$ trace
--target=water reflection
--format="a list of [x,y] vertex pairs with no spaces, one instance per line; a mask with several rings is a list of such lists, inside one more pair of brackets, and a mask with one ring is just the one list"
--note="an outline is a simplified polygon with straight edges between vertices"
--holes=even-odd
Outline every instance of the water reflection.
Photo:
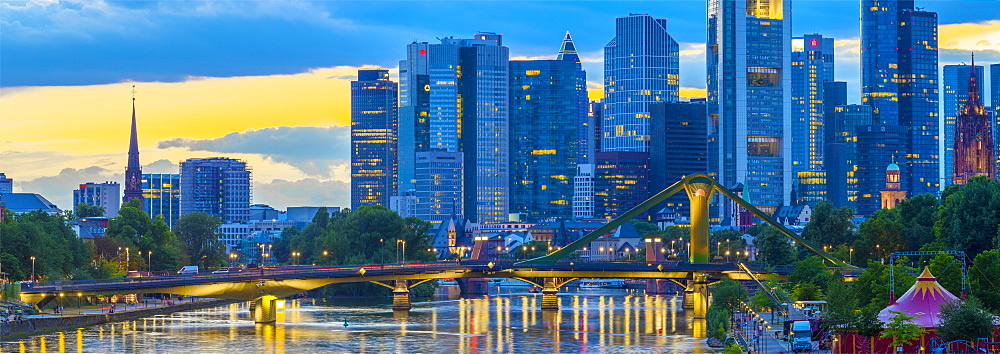
[[702,340],[705,328],[704,321],[691,319],[683,309],[680,296],[646,296],[641,292],[625,290],[568,290],[560,296],[560,310],[540,310],[540,295],[517,289],[501,288],[498,295],[461,299],[455,294],[434,301],[416,302],[411,312],[391,311],[388,300],[335,300],[326,302],[308,299],[287,301],[284,310],[279,310],[276,324],[255,324],[245,303],[88,327],[0,343],[0,352],[149,352],[210,351],[296,352],[309,351],[363,352],[431,352],[454,351],[458,353],[548,351],[577,351],[707,352]]

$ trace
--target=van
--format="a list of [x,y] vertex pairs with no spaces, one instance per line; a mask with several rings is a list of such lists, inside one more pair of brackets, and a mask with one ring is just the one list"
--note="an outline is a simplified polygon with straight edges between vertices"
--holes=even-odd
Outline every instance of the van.
[[176,273],[179,274],[198,274],[199,272],[199,267],[197,266],[184,266]]

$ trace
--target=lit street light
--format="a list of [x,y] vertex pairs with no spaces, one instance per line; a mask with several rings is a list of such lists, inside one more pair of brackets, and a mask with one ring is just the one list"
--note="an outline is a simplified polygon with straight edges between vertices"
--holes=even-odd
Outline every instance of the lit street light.
[[405,247],[406,241],[404,240],[397,240],[397,248],[401,243],[402,247],[402,252],[400,253],[401,257],[400,259],[400,263],[405,263]]
[[35,264],[36,258],[35,256],[31,256],[30,258],[32,262],[32,270],[31,281],[34,282],[35,280]]
[[853,264],[853,248],[850,248],[850,263]]

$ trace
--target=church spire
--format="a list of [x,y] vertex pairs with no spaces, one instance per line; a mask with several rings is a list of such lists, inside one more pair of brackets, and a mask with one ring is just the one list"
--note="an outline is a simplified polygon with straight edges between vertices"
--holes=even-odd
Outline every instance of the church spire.
[[954,147],[955,154],[953,166],[953,184],[960,185],[966,184],[970,178],[977,176],[997,177],[994,168],[995,159],[993,147],[994,141],[987,112],[982,102],[973,53],[968,90],[968,99],[965,104],[960,110],[956,119],[956,131]]
[[567,31],[558,54],[557,60],[566,60],[573,61],[579,63],[580,61],[579,57],[577,53],[575,45],[572,39],[569,31]]
[[125,173],[125,184],[123,196],[123,203],[136,199],[142,202],[141,170],[141,165],[139,161],[139,154],[137,138],[137,130],[135,104],[135,84],[132,87],[132,116],[130,142],[128,154],[128,161]]

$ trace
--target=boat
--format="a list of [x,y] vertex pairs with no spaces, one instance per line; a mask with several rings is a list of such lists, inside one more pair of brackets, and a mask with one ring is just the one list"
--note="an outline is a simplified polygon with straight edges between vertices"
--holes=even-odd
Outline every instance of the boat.
[[450,279],[438,279],[437,281],[439,285],[446,285],[457,286],[458,284],[457,280],[448,278]]
[[512,278],[504,278],[496,285],[501,286],[533,286],[533,285],[527,282]]
[[611,278],[606,279],[580,279],[580,288],[625,288],[625,282],[623,279]]

